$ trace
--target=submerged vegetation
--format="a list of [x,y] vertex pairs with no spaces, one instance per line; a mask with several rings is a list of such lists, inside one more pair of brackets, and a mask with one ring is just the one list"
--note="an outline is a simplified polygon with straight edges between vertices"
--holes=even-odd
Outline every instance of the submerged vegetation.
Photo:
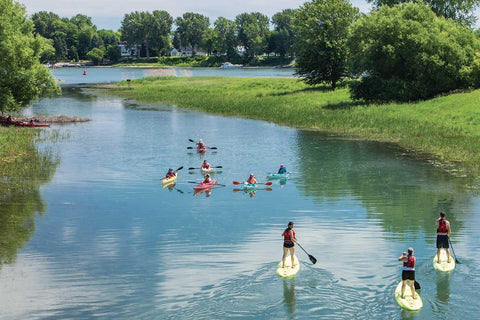
[[480,155],[478,151],[480,144],[480,113],[477,108],[480,97],[480,90],[454,94],[414,103],[368,104],[352,100],[346,87],[341,87],[334,91],[324,86],[311,87],[295,79],[279,78],[226,78],[214,77],[180,78],[163,77],[134,80],[129,85],[123,81],[113,94],[147,103],[165,103],[220,114],[246,117],[265,120],[301,128],[320,130],[334,134],[365,139],[397,142],[401,147],[421,155],[428,155],[444,163],[456,164],[470,170],[476,169],[480,164]]

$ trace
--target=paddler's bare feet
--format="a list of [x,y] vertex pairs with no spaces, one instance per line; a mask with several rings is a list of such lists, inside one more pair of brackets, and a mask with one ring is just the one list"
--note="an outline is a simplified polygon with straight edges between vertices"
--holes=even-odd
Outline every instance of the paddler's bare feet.
[[446,262],[449,263],[451,262],[451,259],[450,259]]
[[415,295],[414,294],[413,299],[417,299],[417,295]]

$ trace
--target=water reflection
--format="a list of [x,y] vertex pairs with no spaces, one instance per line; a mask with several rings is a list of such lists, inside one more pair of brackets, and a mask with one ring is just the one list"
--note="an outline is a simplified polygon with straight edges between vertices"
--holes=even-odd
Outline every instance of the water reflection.
[[39,190],[41,185],[51,180],[59,162],[50,152],[39,152],[32,142],[25,155],[17,157],[11,162],[6,162],[0,161],[0,171],[2,179],[0,181],[0,265],[15,261],[17,250],[21,249],[29,240],[35,229],[35,221],[36,213],[42,215],[45,211],[46,205],[43,201]]
[[[305,195],[313,197],[319,204],[324,201],[352,197],[362,202],[366,209],[367,218],[379,219],[385,231],[395,233],[403,240],[407,235],[406,231],[413,231],[413,242],[419,235],[418,230],[431,235],[435,234],[435,219],[439,211],[446,211],[453,226],[458,230],[463,228],[462,219],[457,219],[455,213],[462,213],[456,206],[471,202],[472,195],[464,191],[464,186],[470,182],[470,178],[455,178],[434,168],[430,165],[413,159],[397,156],[401,152],[393,145],[364,141],[354,141],[331,138],[316,132],[306,131],[298,131],[298,145],[301,156],[298,163],[299,171],[300,188]],[[317,142],[324,139],[323,145]]]
[[283,284],[284,302],[287,308],[287,310],[289,314],[293,314],[295,311],[296,302],[297,298],[296,297],[295,282],[295,278],[291,278],[287,279],[283,279]]
[[442,303],[446,306],[449,302],[451,292],[450,291],[450,273],[441,272],[437,272],[436,283],[436,293],[437,303]]

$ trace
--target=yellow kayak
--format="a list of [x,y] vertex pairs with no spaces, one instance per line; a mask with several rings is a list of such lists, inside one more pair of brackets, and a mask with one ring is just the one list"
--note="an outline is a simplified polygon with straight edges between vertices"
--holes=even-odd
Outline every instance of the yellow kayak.
[[175,172],[175,176],[174,176],[170,178],[165,178],[162,180],[162,184],[164,185],[172,183],[176,181],[178,176],[178,174],[179,173]]

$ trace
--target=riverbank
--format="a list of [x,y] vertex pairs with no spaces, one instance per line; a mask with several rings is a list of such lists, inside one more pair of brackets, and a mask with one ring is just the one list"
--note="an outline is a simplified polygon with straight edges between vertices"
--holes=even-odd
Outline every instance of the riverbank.
[[128,82],[121,82],[117,88],[110,88],[112,94],[147,103],[165,103],[224,115],[239,116],[270,121],[280,124],[306,129],[320,130],[329,133],[348,137],[372,140],[394,142],[416,156],[454,170],[461,168],[470,173],[475,172],[480,165],[480,135],[478,103],[480,99],[480,90],[454,94],[416,103],[369,105],[351,100],[346,86],[331,92],[328,87],[320,86],[312,88],[295,79],[249,78],[222,78],[218,77],[178,78],[162,77],[164,78],[146,78]]

